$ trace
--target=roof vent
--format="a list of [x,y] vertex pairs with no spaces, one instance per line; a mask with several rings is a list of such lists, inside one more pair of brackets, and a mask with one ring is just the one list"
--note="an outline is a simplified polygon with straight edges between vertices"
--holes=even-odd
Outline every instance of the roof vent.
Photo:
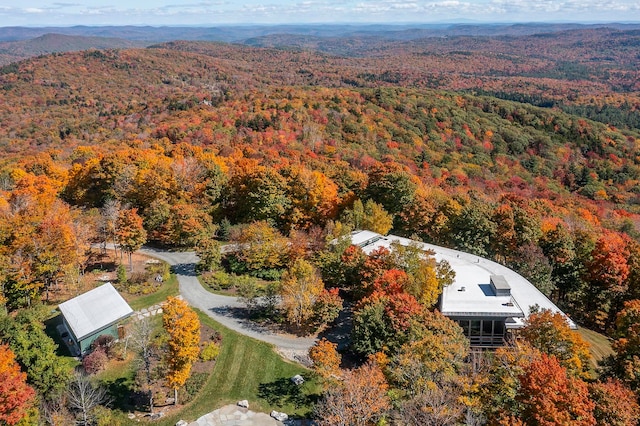
[[461,292],[462,292],[466,291],[466,287],[464,286],[461,287],[457,290]]
[[490,275],[490,284],[494,291],[496,296],[510,296],[511,294],[510,287],[504,276],[500,275]]

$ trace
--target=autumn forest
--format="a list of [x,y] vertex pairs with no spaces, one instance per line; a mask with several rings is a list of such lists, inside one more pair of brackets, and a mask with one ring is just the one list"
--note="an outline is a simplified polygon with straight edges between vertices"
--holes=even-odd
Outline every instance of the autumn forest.
[[[332,322],[343,305],[354,311],[354,343],[348,355],[353,368],[340,373],[338,354],[328,341],[319,341],[311,355],[326,390],[341,373],[350,387],[367,376],[381,392],[370,413],[345,424],[418,424],[635,425],[640,407],[640,117],[640,29],[603,27],[565,30],[540,34],[429,37],[406,40],[380,37],[313,38],[288,35],[264,36],[243,44],[202,41],[171,41],[142,48],[83,50],[34,56],[0,66],[0,300],[4,311],[0,317],[0,372],[0,377],[18,377],[12,352],[27,375],[23,396],[47,395],[63,372],[39,366],[52,377],[31,370],[21,332],[35,325],[28,312],[37,304],[54,305],[75,293],[95,254],[92,245],[117,241],[131,254],[143,243],[165,248],[197,251],[205,261],[213,240],[246,244],[250,238],[278,244],[275,253],[239,253],[203,266],[203,281],[221,279],[216,268],[282,284],[315,274],[323,283],[316,299],[329,307],[315,315],[284,307],[284,319],[298,332],[311,332]],[[613,342],[613,353],[598,366],[592,365],[586,344],[564,322],[545,311],[531,317],[520,350],[498,349],[491,360],[478,361],[456,326],[437,312],[437,295],[446,281],[438,267],[435,289],[411,289],[423,276],[386,252],[367,259],[354,248],[328,242],[362,226],[472,253],[511,267],[529,280],[582,327],[601,333]],[[0,396],[0,424],[37,424],[38,403],[27,416],[5,409]],[[319,404],[329,413],[335,401],[358,389],[327,390]],[[544,391],[556,387],[563,400],[555,400]],[[384,335],[386,340],[373,343],[368,333]],[[370,327],[387,316],[392,323]]]

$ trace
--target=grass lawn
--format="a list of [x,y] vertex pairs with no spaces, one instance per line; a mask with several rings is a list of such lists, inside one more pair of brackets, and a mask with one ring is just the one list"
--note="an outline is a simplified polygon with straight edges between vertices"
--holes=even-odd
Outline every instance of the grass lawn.
[[170,296],[175,296],[179,294],[179,287],[177,278],[175,274],[171,274],[169,279],[163,283],[159,289],[153,293],[147,295],[133,296],[124,294],[125,298],[133,310],[138,310],[155,305],[164,301]]
[[[310,415],[313,403],[321,389],[319,383],[311,377],[311,372],[303,367],[283,360],[269,344],[236,333],[220,325],[206,315],[199,313],[200,320],[221,333],[223,337],[221,350],[211,375],[204,387],[195,399],[178,413],[172,414],[156,424],[163,426],[173,426],[180,419],[191,421],[228,403],[235,403],[239,400],[248,399],[252,410],[268,412],[276,410],[303,417]],[[300,373],[308,380],[298,388],[290,382],[290,377]]]
[[590,345],[592,365],[595,369],[600,361],[609,355],[613,354],[613,351],[611,347],[611,343],[607,337],[594,331],[581,327],[578,330],[581,335]]
[[[97,374],[95,379],[107,388],[112,403],[112,407],[118,407],[122,412],[122,419],[125,424],[129,422],[124,421],[126,415],[124,411],[133,411],[134,407],[129,406],[129,395],[134,386],[135,378],[135,366],[132,360],[132,356],[128,356],[126,360],[120,361],[111,361],[107,369]],[[119,410],[114,410],[114,413],[119,413]]]

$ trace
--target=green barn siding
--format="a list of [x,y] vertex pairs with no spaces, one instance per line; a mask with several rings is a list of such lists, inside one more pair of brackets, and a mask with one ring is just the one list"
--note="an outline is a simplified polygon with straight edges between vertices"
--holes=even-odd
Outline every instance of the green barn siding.
[[104,335],[110,335],[117,339],[118,337],[118,328],[116,323],[106,328],[98,331],[82,339],[79,343],[80,349],[83,354],[89,351],[91,345],[99,336]]

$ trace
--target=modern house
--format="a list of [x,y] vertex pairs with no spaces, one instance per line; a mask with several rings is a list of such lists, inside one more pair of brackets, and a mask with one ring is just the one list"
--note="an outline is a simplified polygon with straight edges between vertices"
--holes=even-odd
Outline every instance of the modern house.
[[128,317],[133,313],[132,309],[114,287],[109,282],[88,292],[82,294],[59,305],[60,310],[63,316],[63,324],[69,334],[67,342],[75,354],[83,355],[89,350],[92,343],[101,335],[111,335],[118,339],[118,323]]
[[523,327],[526,319],[530,315],[532,308],[549,310],[564,314],[571,328],[577,329],[576,324],[570,319],[552,302],[531,283],[513,270],[490,260],[467,253],[392,235],[385,236],[369,231],[354,231],[351,235],[352,244],[360,246],[367,255],[381,246],[390,249],[393,242],[405,245],[416,244],[424,250],[434,253],[436,261],[447,261],[455,272],[455,278],[452,284],[444,288],[440,301],[440,311],[446,316],[457,322],[463,329],[472,347],[494,347],[503,345],[513,331]]

